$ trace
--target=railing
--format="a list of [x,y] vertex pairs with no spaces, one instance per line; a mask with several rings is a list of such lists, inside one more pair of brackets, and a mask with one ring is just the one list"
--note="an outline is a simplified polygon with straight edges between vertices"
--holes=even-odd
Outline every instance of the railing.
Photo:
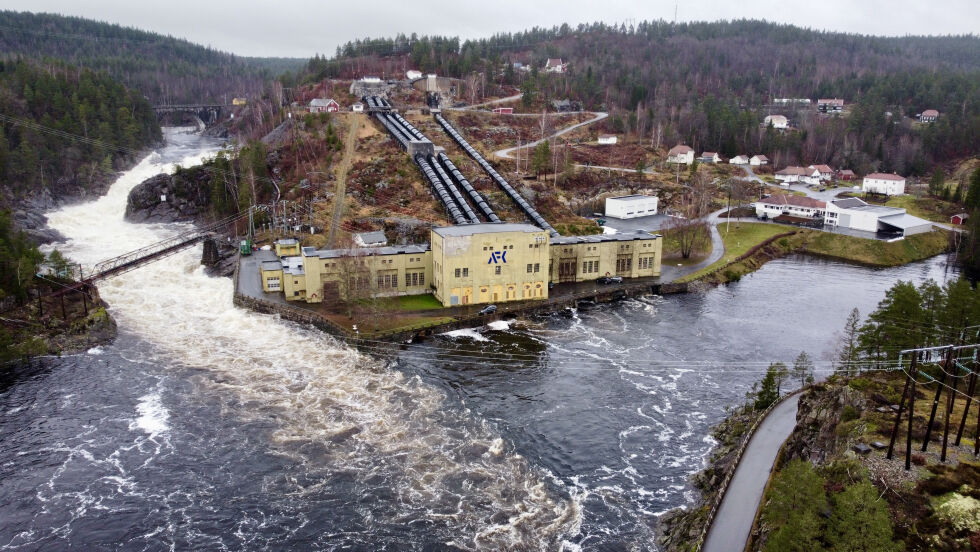
[[[729,486],[744,454],[756,431],[761,424],[775,408],[789,398],[803,391],[803,389],[799,389],[782,397],[769,406],[755,421],[745,434],[736,454],[733,467],[727,472],[710,506],[708,515],[703,525],[702,530],[698,538],[694,543],[693,552],[700,552],[712,525],[718,509],[726,494]],[[744,542],[739,549],[744,548]]]

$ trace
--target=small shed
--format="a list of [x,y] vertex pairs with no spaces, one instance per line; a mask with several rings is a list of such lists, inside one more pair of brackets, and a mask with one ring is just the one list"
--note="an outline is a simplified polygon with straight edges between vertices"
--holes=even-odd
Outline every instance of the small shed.
[[952,216],[950,220],[951,224],[960,225],[965,223],[969,215],[968,213],[960,213]]
[[495,114],[513,114],[513,107],[498,107],[491,110]]
[[364,110],[364,104],[360,102],[355,102],[351,107],[352,112],[357,112],[357,113],[365,111]]
[[598,143],[602,145],[602,144],[613,145],[617,143],[618,139],[617,135],[607,134],[600,134],[598,137]]
[[372,232],[367,232],[355,234],[354,239],[355,244],[360,247],[382,247],[387,245],[387,239],[383,231],[374,231]]

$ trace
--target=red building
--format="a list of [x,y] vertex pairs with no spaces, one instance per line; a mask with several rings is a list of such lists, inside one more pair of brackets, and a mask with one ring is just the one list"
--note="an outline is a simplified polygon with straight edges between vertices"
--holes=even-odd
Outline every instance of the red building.
[[952,216],[950,220],[951,224],[960,225],[964,224],[968,217],[968,213],[961,213]]
[[499,107],[492,110],[494,114],[513,114],[513,108],[511,107]]

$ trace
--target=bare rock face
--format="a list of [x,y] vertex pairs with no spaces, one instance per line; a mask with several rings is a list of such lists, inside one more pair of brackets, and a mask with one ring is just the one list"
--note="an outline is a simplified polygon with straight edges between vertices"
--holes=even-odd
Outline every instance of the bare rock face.
[[822,462],[846,449],[848,443],[838,435],[836,431],[845,408],[849,406],[858,412],[865,410],[867,406],[864,396],[846,385],[825,383],[816,385],[801,396],[797,418],[797,425],[785,444],[785,457],[787,461],[795,458],[816,462]]
[[210,206],[210,198],[208,184],[208,176],[205,171],[189,169],[174,175],[162,174],[149,178],[131,190],[128,197],[125,215],[127,220],[135,222],[195,222],[206,214]]

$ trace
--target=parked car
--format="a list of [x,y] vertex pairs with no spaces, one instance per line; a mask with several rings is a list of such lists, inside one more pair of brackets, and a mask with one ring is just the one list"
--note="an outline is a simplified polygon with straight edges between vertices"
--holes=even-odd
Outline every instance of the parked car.
[[620,276],[602,276],[597,279],[597,283],[602,284],[606,284],[621,283],[624,279]]
[[497,306],[492,304],[488,305],[479,311],[478,315],[487,315],[492,314],[497,311]]

